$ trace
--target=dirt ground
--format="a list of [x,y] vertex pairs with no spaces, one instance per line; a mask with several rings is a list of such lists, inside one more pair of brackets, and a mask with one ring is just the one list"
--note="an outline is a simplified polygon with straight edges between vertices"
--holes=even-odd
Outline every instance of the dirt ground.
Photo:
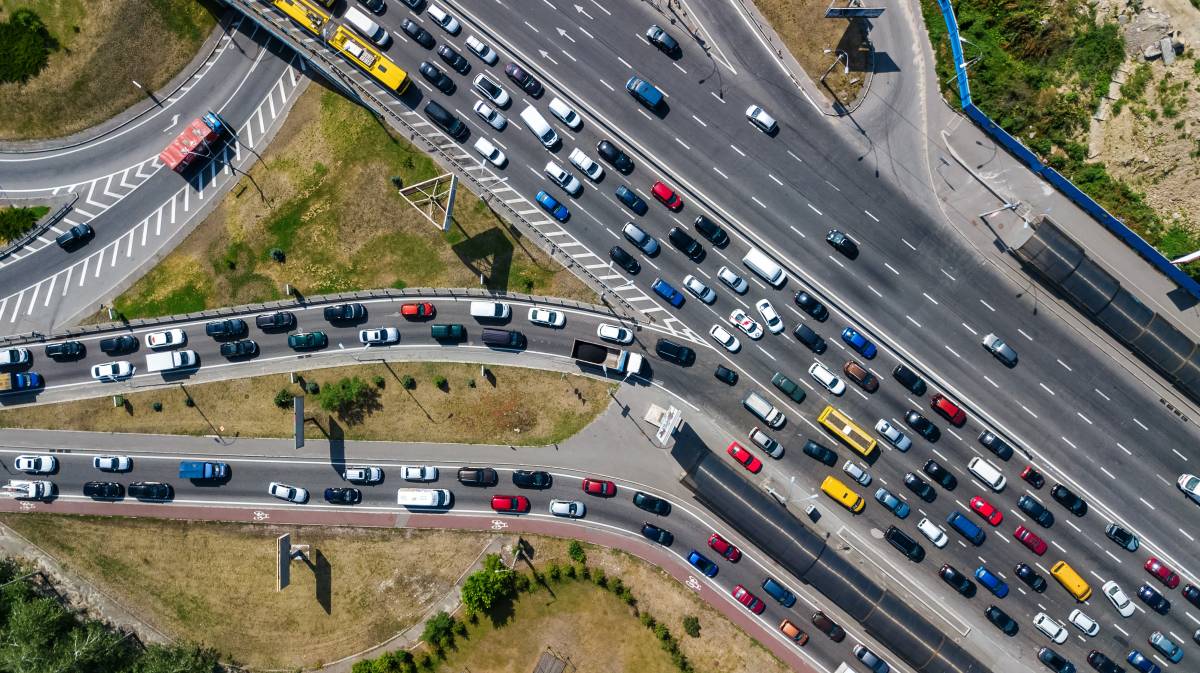
[[[756,5],[813,82],[817,83],[826,72],[825,86],[817,86],[829,100],[849,105],[856,100],[864,85],[871,65],[870,55],[865,46],[867,32],[864,20],[828,19],[823,17],[830,4],[828,0],[753,0]],[[845,60],[838,61],[838,65],[830,71],[830,66],[834,64],[835,53],[824,53],[825,48],[844,52],[849,60],[849,73],[845,73]]]

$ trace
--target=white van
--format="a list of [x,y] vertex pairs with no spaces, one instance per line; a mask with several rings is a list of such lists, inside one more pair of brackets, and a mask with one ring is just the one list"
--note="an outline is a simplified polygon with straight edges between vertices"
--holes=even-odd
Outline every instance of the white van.
[[520,113],[520,117],[531,131],[547,149],[553,149],[559,142],[559,137],[546,120],[535,108],[527,105],[524,110]]
[[761,251],[752,247],[743,258],[743,264],[774,287],[781,287],[786,281],[786,275],[782,267]]
[[196,351],[190,349],[147,354],[146,359],[147,372],[155,372],[166,371],[194,366],[197,361]]
[[749,411],[765,423],[772,428],[778,428],[782,426],[786,420],[785,415],[776,408],[766,399],[755,392],[750,392],[743,400],[743,406]]
[[356,8],[352,6],[347,8],[344,17],[345,21],[360,33],[381,47],[386,48],[391,42],[391,35],[380,26]]
[[1006,484],[1006,479],[997,467],[985,459],[978,457],[973,457],[968,464],[968,469],[974,476],[987,485],[995,492],[999,492],[1003,490]]
[[471,316],[480,319],[505,320],[509,318],[511,313],[510,308],[507,304],[499,302],[475,301],[471,301],[470,312]]
[[397,504],[409,508],[448,508],[452,506],[452,493],[446,489],[421,489],[403,488],[397,490]]

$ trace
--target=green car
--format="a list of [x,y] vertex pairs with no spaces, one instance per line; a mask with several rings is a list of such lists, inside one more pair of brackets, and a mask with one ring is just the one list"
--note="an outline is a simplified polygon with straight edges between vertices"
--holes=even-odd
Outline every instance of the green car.
[[797,403],[803,402],[806,396],[805,391],[795,382],[781,373],[777,372],[773,376],[771,382],[781,391]]
[[317,349],[326,347],[328,343],[327,337],[323,331],[289,334],[288,341],[288,346],[295,350],[304,350]]

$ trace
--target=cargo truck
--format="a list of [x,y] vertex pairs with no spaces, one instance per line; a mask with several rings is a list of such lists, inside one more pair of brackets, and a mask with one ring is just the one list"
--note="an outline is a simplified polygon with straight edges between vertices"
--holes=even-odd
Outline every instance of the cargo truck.
[[159,158],[162,163],[175,172],[182,173],[198,158],[203,159],[212,155],[211,146],[220,140],[229,128],[216,113],[210,111],[201,117],[192,120],[160,154]]
[[30,371],[31,372],[9,373],[0,373],[0,394],[18,392],[42,387],[44,383],[43,379],[39,373]]
[[600,366],[604,368],[626,374],[638,374],[642,370],[643,359],[640,354],[608,347],[602,344],[578,339],[573,341],[572,357],[581,361]]
[[214,481],[226,479],[229,475],[229,466],[224,463],[204,461],[181,461],[179,465],[179,478],[200,481]]
[[197,361],[197,355],[193,349],[157,353],[153,353],[146,356],[147,372],[160,372],[194,366]]

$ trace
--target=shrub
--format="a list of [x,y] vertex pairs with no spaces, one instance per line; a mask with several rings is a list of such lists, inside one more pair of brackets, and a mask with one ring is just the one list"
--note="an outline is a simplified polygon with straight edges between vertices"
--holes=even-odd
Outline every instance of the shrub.
[[[195,400],[189,396],[185,398],[185,406],[190,407],[195,407]],[[275,403],[278,404],[278,401]],[[289,402],[290,404],[290,397]]]
[[608,581],[604,570],[598,568],[592,573],[593,580],[597,586],[604,588],[608,588]]
[[517,592],[527,592],[532,588],[532,583],[528,575],[522,574],[518,574],[515,579],[515,588]]
[[293,394],[285,388],[277,392],[274,398],[274,404],[281,409],[290,409],[293,405]]
[[310,381],[305,384],[305,390],[308,394],[313,395],[318,395],[321,389],[318,383],[314,381]]
[[427,620],[420,639],[431,644],[440,645],[444,643],[444,647],[452,647],[454,640],[454,632],[457,620],[445,611],[440,611]]
[[440,389],[445,390],[448,386],[447,379],[443,376],[440,375],[435,377],[434,382],[436,387]]
[[274,248],[270,250],[269,254],[273,261],[280,263],[284,263],[286,259],[286,256],[283,250],[279,248]]
[[620,578],[616,578],[611,582],[609,584],[609,588],[612,592],[618,596],[620,596],[624,594],[626,590],[625,586]]
[[653,617],[648,613],[644,612],[639,615],[639,620],[642,624],[648,628],[653,629],[655,625],[655,621]]
[[0,208],[0,242],[13,241],[19,238],[27,232],[50,210],[46,207],[35,207],[27,208],[12,207],[8,208]]
[[405,375],[402,379],[402,387],[407,390],[415,389],[416,385],[416,381],[413,377],[409,375]]
[[657,623],[653,627],[654,635],[661,641],[666,641],[672,636],[665,624]]
[[586,553],[580,541],[572,540],[568,547],[568,554],[571,559],[578,563],[586,563],[587,558]]
[[469,380],[468,378],[467,384],[468,388],[476,388],[476,382],[474,378],[470,378]]
[[684,631],[688,636],[695,638],[699,638],[701,628],[698,618],[692,615],[687,615],[683,617],[682,623]]
[[[356,376],[341,379],[335,383],[325,386],[320,392],[318,400],[322,409],[328,412],[336,412],[340,415],[345,416],[365,404],[373,393],[369,389],[363,380]],[[310,382],[310,386],[316,384]]]
[[160,412],[163,410],[163,406],[161,402],[156,401],[151,404],[152,409],[156,412]]
[[377,375],[372,378],[373,385],[379,388],[385,388],[385,380],[383,376]]
[[569,565],[565,567],[564,572],[565,577],[569,579],[576,579],[577,575],[577,568],[573,565]]
[[557,582],[561,580],[562,576],[562,568],[556,563],[550,565],[548,569],[547,574],[551,581]]

